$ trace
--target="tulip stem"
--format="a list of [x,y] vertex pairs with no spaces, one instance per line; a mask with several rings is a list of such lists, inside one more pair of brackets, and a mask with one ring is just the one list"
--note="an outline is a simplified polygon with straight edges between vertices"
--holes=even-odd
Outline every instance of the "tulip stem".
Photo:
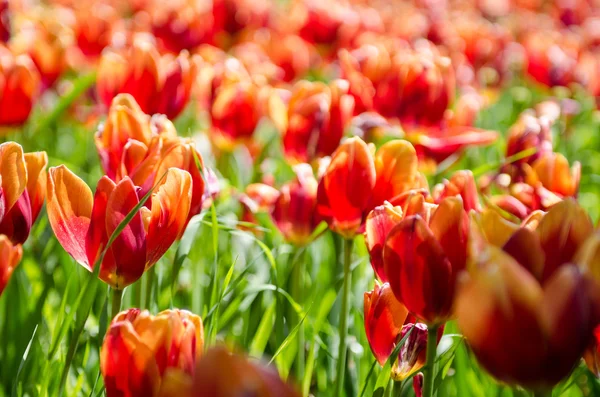
[[155,271],[155,267],[153,266],[146,272],[144,304],[144,309],[151,310],[152,297],[152,293]]
[[435,369],[434,371],[437,346],[437,337],[439,326],[437,325],[435,326],[429,327],[428,331],[426,353],[426,366],[424,369],[423,397],[432,397],[434,394],[433,385],[434,387],[434,381]]
[[336,376],[335,383],[334,396],[341,396],[342,385],[344,384],[344,380],[346,365],[346,354],[347,350],[346,341],[348,327],[347,323],[349,315],[349,301],[351,278],[351,257],[353,245],[353,239],[346,239],[344,245],[344,257],[343,266],[344,276],[342,290],[342,295],[339,325],[339,344]]
[[112,295],[112,300],[110,320],[112,321],[112,320],[120,311],[122,298],[123,294],[123,290],[121,289],[112,289],[113,294]]
[[[296,303],[302,306],[304,302],[303,296],[305,287],[304,282],[304,270],[305,268],[303,251],[297,251],[296,249],[294,257],[292,273],[293,296],[296,301]],[[298,339],[298,349],[296,357],[296,379],[301,380],[304,378],[305,359],[305,349],[304,324],[303,326],[301,315],[294,311],[293,316],[295,324],[299,326],[297,337]]]

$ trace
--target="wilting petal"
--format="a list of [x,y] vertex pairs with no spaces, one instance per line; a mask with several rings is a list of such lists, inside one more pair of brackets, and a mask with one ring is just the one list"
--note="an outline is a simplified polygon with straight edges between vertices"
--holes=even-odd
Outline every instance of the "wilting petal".
[[383,205],[376,207],[370,212],[366,219],[365,230],[364,236],[373,269],[378,278],[383,282],[388,281],[384,271],[383,256],[383,248],[388,234],[394,226],[402,220],[402,211],[400,207],[394,207],[387,202]]
[[15,245],[4,235],[0,235],[0,296],[8,283],[11,276],[14,270],[20,261],[23,253],[21,245]]
[[538,234],[526,228],[519,228],[509,239],[502,248],[505,252],[512,256],[517,262],[531,273],[536,279],[541,280],[544,269],[545,257],[544,251],[542,249]]
[[[146,259],[146,234],[139,210],[114,241],[111,247],[114,255],[116,268],[110,272],[108,283],[116,288],[121,289],[134,282],[141,277],[145,269]],[[135,186],[129,178],[125,178],[116,185],[107,202],[105,224],[107,235],[111,236],[130,211],[134,209],[139,202]]]
[[373,353],[380,365],[384,365],[388,359],[395,347],[404,323],[408,314],[406,307],[402,303],[398,302],[390,288],[389,284],[386,283],[381,286],[376,285],[373,291],[364,293],[364,306],[365,328],[366,336]]
[[31,206],[31,214],[32,222],[35,222],[38,216],[44,201],[46,192],[46,183],[47,179],[46,174],[46,167],[48,162],[48,158],[46,152],[34,152],[32,153],[25,153],[24,157],[27,169],[27,189]]
[[14,142],[7,142],[0,145],[0,222],[4,216],[12,207],[25,190],[27,185],[27,172],[22,147],[18,144]]
[[540,365],[546,354],[546,345],[543,331],[540,327],[537,314],[543,298],[543,291],[533,276],[525,269],[518,265],[512,257],[496,247],[489,246],[485,260],[486,264],[473,273],[473,277],[462,285],[457,296],[456,311],[459,326],[480,363],[497,379],[511,383],[527,384],[539,376],[543,366]]
[[454,280],[459,272],[465,269],[467,258],[467,247],[469,228],[469,218],[467,213],[464,208],[461,196],[449,197],[442,200],[432,216],[429,225],[431,231],[443,249],[444,252],[452,265],[452,280]]
[[386,241],[383,254],[385,272],[396,297],[407,307],[409,311],[427,323],[432,324],[442,321],[449,316],[452,305],[454,287],[453,282],[452,266],[442,247],[421,217],[417,216],[412,216],[406,218],[393,228]]
[[539,234],[541,245],[545,253],[545,264],[542,279],[547,280],[557,268],[561,265],[572,261],[578,249],[583,243],[593,232],[593,225],[587,213],[572,199],[567,199],[553,206],[542,219],[536,230]]
[[92,192],[85,182],[75,175],[66,166],[62,165],[57,167],[50,168],[47,180],[47,211],[50,224],[58,240],[65,250],[78,262],[85,267],[91,270],[86,253],[85,242],[90,223],[90,218],[92,214],[93,198]]
[[152,197],[151,218],[148,228],[147,243],[147,262],[146,266],[150,266],[157,262],[173,243],[176,239],[180,237],[184,231],[190,209],[192,193],[192,184],[191,175],[186,171],[174,168],[170,168],[162,183]]

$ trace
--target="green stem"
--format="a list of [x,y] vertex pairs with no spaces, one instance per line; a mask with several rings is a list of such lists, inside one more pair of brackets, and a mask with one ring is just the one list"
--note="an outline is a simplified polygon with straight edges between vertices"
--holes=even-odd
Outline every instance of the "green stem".
[[[298,304],[302,306],[304,302],[303,294],[305,286],[303,277],[304,273],[304,254],[297,252],[296,262],[293,266],[293,271],[292,275],[293,279],[293,298]],[[305,360],[305,346],[304,325],[301,321],[300,315],[294,312],[295,325],[299,325],[298,334],[298,349],[296,357],[296,379],[302,380],[304,376]]]
[[439,325],[429,327],[428,332],[426,352],[426,366],[424,369],[423,397],[432,397],[434,394],[433,385],[434,387],[434,380],[435,370],[434,370],[437,346],[437,337]]
[[112,289],[113,294],[112,295],[112,302],[110,315],[109,324],[114,318],[120,311],[122,298],[123,294],[123,290],[121,289]]
[[347,352],[346,339],[348,331],[349,304],[349,300],[351,281],[351,258],[353,243],[353,239],[346,239],[344,245],[344,257],[343,268],[344,274],[341,307],[339,325],[339,342],[338,357],[334,392],[334,396],[340,397],[345,374],[346,364],[346,354]]
[[155,269],[154,264],[146,273],[145,295],[145,299],[143,308],[149,310],[151,310],[152,296],[152,292],[155,273]]

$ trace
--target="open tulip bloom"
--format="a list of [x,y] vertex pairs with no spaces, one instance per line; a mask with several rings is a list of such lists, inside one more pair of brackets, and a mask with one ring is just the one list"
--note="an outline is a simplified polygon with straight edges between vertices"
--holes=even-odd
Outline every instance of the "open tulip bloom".
[[80,264],[91,271],[105,249],[106,251],[100,264],[99,278],[114,288],[122,289],[139,279],[145,271],[157,262],[172,244],[184,231],[191,203],[191,177],[189,172],[174,168],[169,168],[153,190],[149,206],[142,206],[108,248],[107,243],[119,225],[131,211],[140,204],[139,190],[127,176],[116,184],[106,176],[99,180],[95,195],[84,182],[64,165],[50,169],[47,182],[48,214],[51,226],[64,249]]

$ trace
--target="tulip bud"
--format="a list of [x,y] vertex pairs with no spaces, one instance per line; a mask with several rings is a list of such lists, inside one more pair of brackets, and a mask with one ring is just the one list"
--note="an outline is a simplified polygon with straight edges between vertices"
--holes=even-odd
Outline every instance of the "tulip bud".
[[127,396],[131,397],[144,395],[155,396],[165,396],[175,388],[189,387],[193,382],[194,369],[202,353],[204,341],[202,320],[197,316],[187,311],[177,309],[164,311],[155,316],[150,315],[148,311],[141,311],[137,309],[131,309],[120,313],[113,319],[105,336],[100,355],[100,367],[104,380],[107,396]]
[[217,397],[245,396],[268,397],[299,397],[300,395],[293,387],[282,380],[275,369],[250,360],[243,356],[231,353],[221,346],[209,350],[199,361],[196,367],[193,384],[189,397],[202,397],[206,396]]
[[[94,196],[85,183],[63,165],[49,169],[47,188],[47,207],[50,224],[57,238],[65,250],[78,262],[87,269],[91,271],[105,248],[109,239],[126,215],[139,204],[138,189],[128,176],[117,183],[104,176],[99,182]],[[162,179],[152,195],[151,200],[137,212],[108,249],[102,259],[99,277],[114,288],[121,289],[134,282],[163,255],[172,243],[182,234],[188,218],[191,200],[192,179],[189,173],[180,169],[170,168]]]
[[34,64],[29,56],[25,55],[16,56],[9,50],[3,46],[0,46],[0,77],[4,83],[0,87],[0,126],[10,126],[23,124],[28,118],[34,104],[37,99],[41,85],[40,76]]
[[97,86],[98,94],[106,106],[110,106],[113,99],[118,93],[127,93],[131,94],[144,112],[150,114],[161,113],[172,119],[179,115],[189,100],[193,83],[196,78],[197,70],[196,59],[190,58],[185,51],[174,58],[170,55],[161,56],[152,42],[145,37],[137,36],[128,50],[120,51],[110,49],[104,52],[100,60],[98,68]]
[[295,166],[296,178],[291,182],[284,185],[281,189],[272,211],[272,216],[275,223],[287,241],[299,246],[307,244],[317,224],[316,212],[318,183],[315,179],[312,168],[307,164],[299,164]]
[[8,283],[12,273],[20,261],[22,256],[22,247],[18,244],[14,244],[4,235],[0,235],[0,296]]
[[352,115],[355,100],[348,94],[348,82],[344,80],[335,80],[327,86],[322,83],[316,83],[301,81],[295,84],[288,106],[287,115],[288,120],[283,142],[286,155],[297,161],[307,162],[319,157],[331,155],[338,146],[343,136],[344,130]]
[[373,291],[364,293],[364,320],[366,336],[372,351],[380,365],[384,365],[393,351],[403,329],[403,325],[408,316],[408,312],[404,305],[397,301],[388,283],[386,283],[380,286],[376,284]]
[[422,397],[423,390],[422,392],[423,387],[424,377],[422,373],[419,373],[413,377],[413,389],[415,393],[415,397]]

